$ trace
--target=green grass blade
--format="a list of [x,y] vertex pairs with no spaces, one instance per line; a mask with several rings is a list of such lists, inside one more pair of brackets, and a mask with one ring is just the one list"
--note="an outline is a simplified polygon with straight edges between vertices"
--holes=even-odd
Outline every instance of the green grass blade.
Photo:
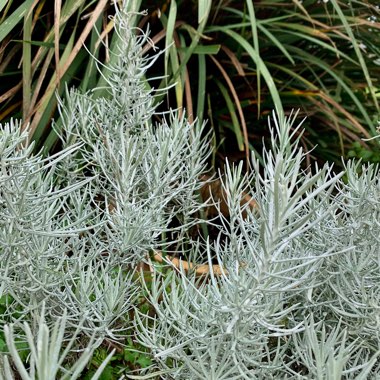
[[231,117],[232,125],[232,129],[235,135],[237,141],[238,147],[240,151],[244,151],[244,140],[241,131],[237,115],[235,110],[234,103],[231,98],[226,87],[218,80],[215,77],[214,80],[218,87],[226,103],[229,112]]
[[[207,2],[206,5],[208,4],[207,8],[207,12],[204,14],[201,22],[196,30],[189,25],[185,24],[180,27],[184,29],[188,30],[192,41],[188,47],[181,46],[181,50],[185,52],[185,54],[181,56],[181,62],[178,67],[173,73],[170,79],[169,83],[166,83],[165,78],[161,82],[159,86],[159,90],[166,86],[174,84],[179,82],[178,78],[184,76],[186,66],[190,58],[194,53],[195,49],[199,46],[199,42],[206,25],[208,16],[211,8],[211,3]],[[157,104],[161,102],[163,95],[155,97],[155,103]],[[178,88],[176,88],[177,103],[180,92]],[[172,67],[175,66],[174,62],[173,60]],[[183,77],[181,80],[181,84],[182,86]]]
[[350,39],[353,46],[366,79],[368,86],[370,92],[375,105],[378,112],[380,112],[380,108],[379,103],[374,90],[374,85],[370,76],[365,60],[361,51],[357,40],[341,8],[336,0],[330,0],[333,6],[339,16],[342,23]]
[[[55,95],[56,73],[54,73],[51,78],[49,84],[45,93],[43,97],[37,106],[37,110],[32,125],[34,133],[33,134],[33,139],[38,142],[43,134],[45,126],[51,116],[51,113],[56,102]],[[60,63],[62,67],[70,55],[75,41],[75,36],[76,30],[74,30],[61,57]]]
[[95,47],[99,36],[97,30],[100,30],[103,21],[100,17],[95,24],[95,29],[91,32],[91,36],[89,48],[89,51],[92,52],[93,57],[90,58],[87,65],[86,70],[80,85],[80,91],[84,93],[89,89],[95,88],[98,74],[98,71],[95,63],[98,58],[99,54],[99,49]]
[[198,57],[198,84],[197,107],[197,117],[199,122],[202,122],[203,118],[205,104],[206,86],[206,60],[205,55],[201,54]]
[[[31,45],[32,46],[46,47],[50,49],[53,48],[54,48],[54,43],[45,42],[41,41],[37,41],[25,40],[12,39],[13,42],[26,43]],[[61,49],[65,47],[65,45],[63,44],[61,44],[59,45]]]
[[[196,46],[194,50],[193,49],[193,54],[202,55],[216,55],[220,51],[221,45],[219,44],[215,44],[213,45],[200,45]],[[177,50],[179,52],[186,52],[188,48],[179,47]]]
[[279,49],[290,62],[294,65],[295,63],[294,59],[291,56],[285,47],[283,43],[282,43],[276,38],[274,34],[269,31],[269,30],[259,23],[258,23],[257,27],[259,28],[261,32],[267,36],[270,41]]
[[95,8],[81,33],[73,46],[67,46],[63,54],[69,54],[66,57],[61,59],[59,67],[52,77],[45,92],[45,93],[37,106],[37,110],[33,119],[30,125],[30,132],[33,137],[37,128],[42,128],[44,124],[41,124],[41,118],[46,115],[45,107],[50,103],[50,100],[54,93],[57,83],[57,71],[63,77],[70,68],[73,62],[83,49],[83,44],[103,10],[107,3],[107,0],[99,0]]
[[249,159],[249,152],[248,148],[249,144],[248,133],[244,115],[240,100],[238,96],[237,91],[230,77],[226,71],[223,67],[220,62],[218,62],[213,56],[209,56],[218,68],[225,80],[228,86],[230,92],[239,114],[241,126],[241,129],[243,133],[244,144],[245,148],[245,152],[247,163],[248,165]]
[[173,83],[174,83],[180,74],[183,68],[187,63],[193,53],[193,52],[198,45],[202,34],[205,28],[207,22],[211,7],[211,0],[202,1],[204,0],[199,0],[199,7],[202,7],[202,12],[198,13],[203,17],[199,17],[200,22],[195,34],[192,39],[192,41],[186,52],[184,56],[181,60],[181,64],[178,70],[174,74],[172,79]]
[[[177,5],[175,0],[172,0],[170,6],[168,20],[162,16],[160,16],[166,30],[165,45],[165,81],[166,87],[168,84],[168,65],[170,59],[171,72],[174,73],[179,71],[180,66],[179,57],[179,53],[176,45],[174,42],[174,33],[177,14]],[[184,92],[183,79],[184,72],[185,71],[181,70],[180,77],[175,85],[176,103],[176,107],[182,110],[183,104],[183,96]]]
[[[63,6],[61,11],[61,15],[59,25],[61,35],[64,31],[65,24],[67,23],[71,16],[75,14],[85,2],[85,0],[67,0]],[[33,60],[32,65],[35,73],[39,67],[50,50],[51,49],[41,48],[45,46],[41,44],[41,47],[36,53]],[[44,39],[43,44],[48,44],[53,43],[54,47],[54,30],[55,29],[51,28]]]
[[[24,121],[28,114],[30,109],[31,95],[31,84],[32,80],[31,67],[31,46],[29,43],[23,42],[22,46],[23,52],[22,57],[22,65],[23,79],[22,77],[23,85],[23,97],[22,114]],[[31,40],[33,15],[32,8],[24,15],[23,40],[27,41]]]
[[[250,22],[251,26],[253,42],[253,47],[259,56],[260,52],[258,34],[257,20],[256,19],[255,12],[252,0],[247,0],[247,4]],[[257,62],[256,64],[257,84],[257,118],[259,119],[261,111],[260,109],[261,101],[261,75],[260,66]]]
[[315,85],[304,77],[293,70],[283,65],[280,65],[273,63],[268,64],[268,65],[286,73],[290,76],[291,76],[301,83],[303,83],[305,86],[307,90],[311,90],[314,91],[318,90],[318,86]]
[[32,5],[35,0],[27,0],[22,4],[8,17],[1,23],[0,28],[0,42],[15,28],[22,19],[27,11],[31,9]]
[[0,12],[1,12],[9,0],[0,0]]
[[311,36],[307,34],[303,33],[294,32],[283,28],[282,33],[286,33],[293,36],[297,37],[301,40],[307,40],[311,42],[316,45],[320,46],[321,49],[325,49],[330,51],[334,53],[341,58],[343,58],[348,61],[354,64],[359,66],[359,64],[353,59],[342,51],[337,48],[337,46],[332,46],[329,44],[325,42]]
[[[64,85],[66,83],[70,83],[73,78],[81,69],[81,67],[87,56],[86,52],[81,51],[76,57],[71,66],[69,70],[63,75],[60,88],[56,91],[59,96],[61,96],[65,88]],[[51,115],[55,108],[57,103],[55,94],[51,97],[49,102],[45,106],[45,112],[42,116],[39,124],[33,137],[37,142],[41,137],[41,133],[43,133],[47,124],[48,124],[51,118]],[[54,130],[51,128],[47,137],[43,143],[43,154],[47,155],[56,142],[58,137]],[[59,130],[60,122],[60,118],[57,121],[57,127]]]
[[[257,24],[271,24],[276,21],[291,19],[294,16],[291,14],[287,14],[285,15],[274,17],[269,17],[261,20],[257,20]],[[238,16],[243,19],[245,14],[241,11],[240,10],[228,7],[225,7],[224,10],[230,13]],[[250,22],[242,22],[244,23],[229,24],[228,27],[232,29],[240,28],[244,25],[245,26],[250,26]]]
[[249,55],[258,67],[259,67],[262,74],[267,85],[273,101],[275,109],[280,113],[283,112],[283,108],[281,99],[273,78],[266,65],[262,59],[259,54],[244,38],[234,31],[229,29],[228,27],[214,27],[209,29],[215,31],[220,31],[226,34],[235,40],[238,44],[242,46],[243,48]]
[[327,34],[323,32],[318,29],[297,23],[276,22],[271,25],[276,26],[281,30],[281,32],[285,29],[291,29],[299,32],[303,34],[308,35],[314,36],[324,40],[330,40],[330,38]]
[[175,26],[177,11],[177,5],[175,0],[172,0],[170,5],[169,14],[167,21],[164,17],[160,17],[163,22],[166,30],[165,45],[165,54],[164,71],[167,82],[168,70],[169,54],[175,52],[176,55],[173,37]]
[[323,60],[319,59],[303,50],[299,48],[293,47],[289,47],[294,54],[299,56],[300,59],[305,62],[309,62],[321,68],[328,73],[331,77],[335,79],[342,88],[347,93],[363,116],[371,131],[375,136],[376,132],[376,127],[369,116],[368,113],[362,103],[355,94],[351,87],[347,84],[347,80],[346,80],[340,76],[327,64]]
[[200,24],[205,20],[207,20],[211,6],[211,0],[198,0],[198,24]]

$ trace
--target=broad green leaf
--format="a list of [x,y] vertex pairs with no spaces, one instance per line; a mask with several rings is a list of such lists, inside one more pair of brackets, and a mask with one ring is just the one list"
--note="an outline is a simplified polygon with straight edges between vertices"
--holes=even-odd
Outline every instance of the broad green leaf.
[[145,368],[149,367],[152,363],[152,359],[149,357],[145,355],[140,354],[138,357],[139,358],[135,361],[143,368]]

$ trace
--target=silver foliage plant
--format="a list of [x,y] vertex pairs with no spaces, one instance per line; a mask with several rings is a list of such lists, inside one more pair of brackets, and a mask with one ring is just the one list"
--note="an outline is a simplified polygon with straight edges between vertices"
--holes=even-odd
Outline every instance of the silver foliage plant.
[[101,198],[105,206],[110,212],[105,213],[104,217],[107,221],[102,231],[109,250],[115,253],[113,257],[124,263],[136,263],[142,259],[147,250],[156,248],[163,233],[167,232],[171,222],[178,219],[181,223],[178,234],[187,229],[194,223],[192,216],[199,208],[196,192],[200,187],[199,177],[205,170],[205,161],[208,155],[207,146],[201,136],[203,127],[189,124],[184,116],[180,117],[173,111],[168,112],[160,124],[154,125],[152,119],[154,115],[153,98],[157,92],[148,89],[144,76],[148,68],[153,65],[158,55],[146,58],[141,57],[142,47],[149,42],[148,36],[142,32],[136,36],[135,31],[128,26],[128,21],[131,15],[116,14],[118,33],[122,42],[117,47],[115,62],[106,67],[108,97],[98,98],[95,93],[82,94],[74,90],[67,93],[65,106],[61,105],[61,114],[63,122],[61,137],[65,148],[78,143],[83,144],[80,153],[75,159],[71,157],[61,161],[59,165],[62,181],[66,183],[75,183],[89,173],[96,177],[92,183],[95,187],[91,196]]
[[[21,358],[15,342],[14,326],[11,324],[4,327],[5,338],[18,375],[23,380],[49,380],[56,379],[60,374],[62,370],[62,365],[70,351],[71,347],[74,346],[77,336],[81,329],[81,325],[79,325],[74,333],[70,338],[68,342],[64,342],[67,317],[66,311],[54,324],[53,328],[49,328],[44,319],[44,304],[40,313],[33,316],[38,327],[37,336],[33,336],[32,328],[29,323],[25,322],[22,328],[26,336],[27,345],[30,352],[29,365],[26,367]],[[83,370],[91,359],[94,351],[100,344],[102,340],[96,340],[92,337],[78,359],[75,362],[70,369],[65,369],[60,379],[74,380],[79,379]],[[0,380],[13,380],[15,377],[11,366],[8,357],[0,358],[0,363],[3,367],[3,371],[0,372]],[[91,378],[93,380],[99,379],[105,367],[109,363],[114,353],[113,349]],[[60,352],[64,344],[65,346],[64,352]]]
[[[287,117],[273,114],[271,149],[263,151],[263,167],[253,154],[251,174],[242,176],[240,167],[227,166],[223,186],[230,212],[229,219],[220,213],[221,222],[219,237],[206,245],[210,264],[216,260],[222,269],[221,274],[213,273],[203,279],[182,269],[165,276],[156,274],[148,297],[157,314],[153,317],[139,313],[135,322],[141,343],[152,349],[162,379],[277,379],[281,378],[308,379],[374,379],[380,377],[380,185],[379,168],[373,165],[361,166],[361,174],[357,174],[360,163],[348,162],[345,173],[335,174],[331,165],[303,169],[305,154],[298,145],[302,131],[295,124],[296,113]],[[257,208],[242,206],[247,192],[257,201]]]
[[[219,213],[220,222],[202,221],[220,229],[217,239],[195,242],[187,238],[187,231],[198,222],[200,177],[204,171],[208,151],[200,126],[191,125],[174,111],[168,112],[161,123],[154,125],[153,90],[149,90],[145,78],[146,71],[157,57],[141,57],[142,46],[150,41],[147,35],[130,27],[131,14],[117,10],[115,18],[120,41],[110,65],[104,68],[107,96],[102,96],[99,88],[84,94],[74,90],[67,91],[67,99],[60,101],[61,122],[54,125],[63,143],[63,151],[47,159],[32,154],[32,146],[26,146],[28,135],[13,121],[0,128],[0,295],[5,311],[0,317],[0,326],[6,340],[9,355],[0,354],[0,377],[11,378],[14,367],[24,379],[58,377],[77,379],[96,346],[105,339],[117,340],[126,336],[132,327],[139,342],[149,348],[155,364],[140,374],[141,379],[157,375],[167,379],[356,379],[377,378],[380,374],[380,222],[380,183],[378,166],[349,162],[344,173],[335,174],[331,165],[304,169],[305,154],[299,146],[301,126],[295,126],[296,113],[286,117],[274,114],[270,148],[263,151],[263,166],[253,154],[250,174],[243,175],[241,166],[227,166],[221,180],[230,216]],[[208,264],[218,263],[221,270],[202,277],[182,267],[154,270],[146,283],[133,269],[155,249],[167,248],[165,236],[187,247],[189,257],[208,257]],[[16,342],[26,341],[30,351],[27,367],[20,358]],[[138,308],[137,300],[144,293],[155,312],[147,314]],[[82,348],[84,353],[70,369],[64,366],[66,356]],[[258,204],[254,209],[246,201],[247,192]],[[95,375],[99,376],[107,361]]]
[[[139,297],[135,266],[146,258],[150,250],[163,247],[165,234],[171,234],[179,241],[188,229],[196,223],[195,214],[200,207],[197,192],[201,185],[198,178],[205,170],[205,161],[208,154],[206,141],[202,137],[202,126],[196,127],[173,111],[165,115],[161,123],[154,125],[152,119],[155,113],[153,105],[154,90],[148,90],[144,76],[148,68],[155,62],[156,56],[145,58],[141,57],[142,47],[150,41],[146,34],[133,29],[130,22],[133,14],[116,8],[115,22],[120,42],[110,65],[106,67],[106,96],[101,95],[100,89],[83,94],[75,90],[68,91],[66,102],[60,100],[61,122],[55,126],[63,142],[63,151],[47,159],[32,154],[33,145],[27,146],[28,131],[21,132],[19,124],[13,121],[0,127],[0,296],[3,313],[0,317],[0,340],[4,335],[13,363],[28,378],[49,378],[52,369],[56,373],[67,373],[67,378],[75,378],[79,372],[76,366],[70,371],[62,367],[63,361],[51,362],[39,352],[42,345],[52,346],[55,354],[69,345],[72,350],[82,350],[87,342],[122,339],[130,334],[131,323],[129,313]],[[28,374],[16,352],[16,342],[26,341],[31,352]],[[8,358],[2,357],[0,372],[5,368],[5,379],[12,372]],[[38,324],[32,315],[41,314],[42,304],[44,312]],[[54,341],[49,341],[49,330],[53,333]],[[74,343],[69,337],[74,334],[77,338]],[[62,322],[54,322],[64,314]],[[38,348],[35,354],[35,341]]]

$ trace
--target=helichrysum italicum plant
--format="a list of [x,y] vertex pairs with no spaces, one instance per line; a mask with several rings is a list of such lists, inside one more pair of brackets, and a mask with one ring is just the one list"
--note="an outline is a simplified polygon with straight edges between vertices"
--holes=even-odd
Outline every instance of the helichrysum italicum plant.
[[[24,146],[28,136],[14,122],[2,127],[0,138],[1,161],[0,184],[0,294],[6,301],[6,310],[0,320],[13,362],[19,371],[27,371],[17,355],[15,341],[27,338],[32,360],[29,370],[43,373],[76,374],[87,359],[88,350],[72,372],[67,372],[55,348],[55,360],[49,363],[32,347],[42,345],[81,348],[87,341],[124,338],[133,324],[135,337],[152,352],[156,364],[145,371],[170,379],[263,379],[294,378],[317,379],[356,379],[375,378],[380,375],[379,349],[380,313],[380,183],[378,167],[366,166],[357,175],[358,163],[348,162],[345,173],[335,174],[331,166],[304,168],[305,153],[298,146],[301,130],[294,125],[296,115],[274,117],[271,148],[263,152],[264,165],[252,154],[250,174],[242,175],[242,167],[226,166],[222,184],[230,215],[219,212],[220,223],[204,221],[220,229],[217,238],[196,242],[186,238],[188,230],[197,223],[199,179],[205,168],[208,147],[201,137],[202,129],[188,124],[185,118],[170,111],[159,125],[152,125],[154,92],[148,89],[143,75],[156,58],[141,58],[142,45],[150,41],[145,34],[135,35],[129,24],[130,16],[117,9],[116,20],[120,41],[107,77],[108,97],[98,97],[96,91],[81,94],[74,90],[67,92],[67,99],[60,102],[62,121],[57,125],[64,149],[57,155],[45,160],[31,154],[31,148]],[[181,267],[171,271],[155,271],[143,281],[135,281],[134,267],[148,256],[149,251],[166,247],[165,236],[187,247],[190,257],[208,257],[209,264],[217,262],[221,271],[201,278]],[[154,310],[147,314],[135,305],[143,293]],[[248,192],[257,203],[256,209],[245,203]],[[8,358],[3,358],[5,376],[11,372]],[[43,318],[32,318],[43,310]],[[69,339],[76,334],[78,338],[74,343]]]
[[[81,329],[81,325],[77,326],[76,331],[71,336],[68,342],[64,342],[67,317],[66,311],[54,324],[50,330],[44,319],[44,304],[40,313],[34,316],[38,331],[35,337],[29,324],[25,322],[22,328],[26,336],[26,340],[30,355],[27,367],[23,362],[17,349],[15,342],[15,334],[13,325],[5,325],[4,330],[5,336],[8,347],[13,360],[14,366],[22,380],[49,380],[56,379],[62,373],[62,366],[73,345],[74,347],[76,338]],[[59,379],[75,380],[81,378],[81,374],[91,358],[95,349],[101,343],[101,339],[96,341],[92,337],[76,362],[69,368],[65,368],[64,372]],[[15,376],[7,356],[3,356],[0,360],[3,369],[0,373],[0,380],[13,380]],[[114,349],[100,366],[90,380],[99,379],[104,369],[114,354]],[[60,352],[64,343],[65,350]]]
[[77,173],[69,178],[75,182],[90,173],[97,176],[93,182],[97,187],[92,195],[101,197],[108,209],[113,209],[106,216],[108,222],[104,230],[109,250],[118,253],[113,255],[126,263],[134,263],[141,260],[146,251],[157,247],[158,240],[167,229],[171,221],[177,219],[182,223],[180,229],[188,229],[191,222],[189,218],[199,208],[196,192],[200,186],[198,178],[205,169],[206,145],[201,138],[202,129],[189,124],[184,117],[179,118],[174,112],[169,112],[159,125],[152,125],[154,90],[148,91],[143,78],[147,68],[154,63],[156,56],[146,59],[141,57],[142,46],[150,41],[145,34],[136,37],[128,26],[129,16],[122,16],[119,12],[117,16],[118,24],[118,33],[122,34],[121,43],[118,47],[116,63],[107,68],[109,75],[107,80],[109,92],[109,98],[98,98],[90,93],[83,95],[76,91],[67,92],[67,101],[60,111],[63,118],[62,138],[65,148],[79,142],[83,145],[76,159],[67,158],[60,166],[64,182],[68,180],[67,173]]
[[[61,328],[51,324],[64,313],[65,335],[81,327],[77,337],[116,340],[126,336],[130,327],[129,312],[139,297],[134,267],[146,257],[151,249],[162,246],[165,234],[172,234],[178,241],[195,222],[194,216],[199,207],[196,191],[200,186],[199,175],[203,173],[207,154],[205,141],[201,138],[202,128],[196,128],[174,112],[169,112],[159,125],[152,125],[154,91],[148,91],[144,76],[147,68],[154,63],[155,57],[147,59],[141,57],[142,46],[150,40],[145,34],[136,35],[130,25],[131,16],[116,8],[116,23],[120,41],[112,65],[108,66],[107,87],[109,93],[107,97],[98,97],[96,91],[81,94],[74,90],[68,92],[66,102],[61,101],[62,122],[59,127],[64,151],[48,159],[32,155],[32,146],[27,146],[28,132],[20,132],[19,125],[13,122],[2,126],[0,137],[1,162],[0,181],[0,292],[6,311],[1,316],[0,325],[11,345],[13,339],[23,339],[25,332],[19,325],[23,322],[28,323],[44,302],[45,330]],[[34,334],[39,328],[35,324],[28,329]],[[14,361],[19,361],[9,346]],[[7,323],[15,323],[14,327],[8,327]],[[174,219],[178,227],[172,227]],[[65,345],[63,338],[59,343]]]
[[[342,180],[343,173],[335,174],[329,165],[304,169],[303,162],[305,154],[298,146],[300,127],[294,127],[294,115],[288,118],[278,115],[272,128],[272,148],[263,152],[264,164],[261,168],[256,157],[252,157],[252,174],[242,177],[241,168],[227,167],[223,184],[230,212],[229,218],[219,215],[222,220],[219,238],[207,245],[209,260],[214,257],[223,268],[222,275],[213,274],[203,281],[182,271],[164,278],[160,275],[155,276],[149,299],[157,311],[154,318],[139,314],[136,324],[141,342],[151,349],[157,361],[158,368],[168,372],[165,378],[186,379],[261,379],[275,378],[336,379],[365,379],[380,376],[379,346],[380,317],[380,239],[380,182],[378,168],[373,166],[363,167],[361,175],[356,174],[358,164],[348,163],[346,169],[347,181]],[[247,188],[258,204],[257,210],[239,206]]]

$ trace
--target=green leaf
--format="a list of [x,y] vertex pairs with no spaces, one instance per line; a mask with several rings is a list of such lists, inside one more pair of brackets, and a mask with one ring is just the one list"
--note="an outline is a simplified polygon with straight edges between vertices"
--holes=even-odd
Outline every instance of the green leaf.
[[265,34],[268,38],[268,39],[272,41],[272,42],[284,55],[293,65],[295,64],[294,60],[285,47],[275,36],[274,34],[269,31],[269,30],[259,23],[257,23],[257,25],[261,32]]
[[23,102],[22,106],[23,110],[23,119],[25,120],[30,111],[30,106],[32,94],[31,88],[32,80],[32,76],[31,45],[25,41],[31,40],[33,15],[32,10],[24,16],[23,35],[23,40],[22,67],[23,77],[22,75],[23,91]]
[[115,379],[112,368],[108,366],[106,366],[101,374],[99,378],[99,380],[113,380]]
[[222,94],[226,102],[228,110],[230,114],[232,122],[232,129],[235,135],[240,152],[244,150],[244,140],[241,131],[240,126],[237,115],[235,109],[234,103],[231,98],[226,88],[220,81],[215,78],[214,79]]
[[[177,12],[177,5],[175,0],[172,0],[170,5],[169,14],[167,22],[163,16],[161,19],[166,29],[165,46],[165,77],[168,73],[168,63],[170,54],[176,54],[176,49],[173,40],[173,35],[174,31]],[[178,66],[178,61],[177,64]]]
[[[249,15],[251,26],[253,42],[253,46],[256,52],[259,54],[259,48],[258,29],[257,22],[255,14],[254,7],[252,0],[247,0],[247,3]],[[256,62],[257,84],[257,118],[261,117],[260,116],[261,102],[261,85],[260,81],[261,75],[261,71],[259,63]]]
[[30,351],[28,343],[24,341],[16,341],[15,344],[20,357],[23,362],[25,362],[28,356]]
[[132,363],[135,363],[138,356],[138,353],[135,349],[132,342],[130,341],[127,346],[124,350],[123,356],[125,361]]
[[211,0],[198,0],[198,24],[201,24],[204,19],[207,18],[210,11],[211,5]]
[[[10,41],[20,43],[26,43],[35,46],[40,46],[50,48],[54,48],[54,43],[50,42],[36,41],[25,40],[13,39]],[[61,44],[59,45],[61,49],[64,49],[65,45],[63,44]]]
[[[22,4],[8,17],[1,23],[0,28],[0,42],[15,28],[25,15],[26,12],[30,9],[32,5],[34,0],[27,0]],[[6,5],[4,4],[0,4],[0,9]]]
[[234,31],[229,29],[230,28],[222,26],[218,26],[209,29],[209,31],[220,31],[226,34],[234,39],[249,55],[255,63],[257,67],[261,72],[265,80],[272,97],[275,109],[280,113],[283,113],[283,108],[281,99],[277,88],[275,84],[274,79],[260,55],[258,51],[255,50],[247,41],[247,40]]
[[0,13],[5,6],[9,0],[0,0]]
[[203,119],[204,109],[205,105],[206,83],[206,62],[205,55],[198,55],[198,85],[197,108],[197,117],[199,122],[201,123]]
[[334,8],[339,16],[342,23],[349,37],[359,61],[367,82],[370,92],[377,110],[380,111],[380,107],[374,90],[374,86],[371,78],[364,58],[359,46],[359,44],[348,21],[341,8],[336,0],[330,0]]
[[331,77],[335,79],[342,88],[349,96],[363,116],[370,128],[372,133],[376,136],[376,127],[362,103],[357,97],[347,82],[347,80],[331,68],[329,64],[322,60],[316,57],[301,49],[294,47],[289,47],[289,50],[293,52],[293,56],[299,56],[301,60],[305,62],[309,62],[321,68],[327,72]]
[[[194,50],[193,49],[193,54],[203,54],[201,55],[211,54],[213,55],[218,53],[221,47],[221,45],[220,44],[217,44],[213,45],[200,45],[196,46]],[[187,49],[188,48],[180,47],[177,50],[180,52],[185,52]]]
[[0,352],[7,352],[7,346],[5,341],[2,336],[1,338],[0,336]]
[[145,355],[140,355],[136,361],[142,368],[146,368],[150,366],[152,363],[152,362],[151,358]]

